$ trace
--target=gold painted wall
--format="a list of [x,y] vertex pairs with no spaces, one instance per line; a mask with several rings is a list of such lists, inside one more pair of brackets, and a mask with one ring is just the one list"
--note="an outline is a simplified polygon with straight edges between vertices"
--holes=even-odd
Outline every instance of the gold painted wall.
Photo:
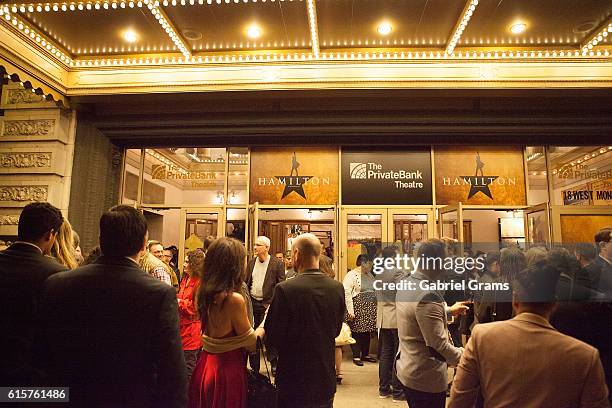
[[436,198],[437,204],[450,205],[460,202],[471,205],[526,205],[525,176],[524,171],[523,150],[522,146],[492,146],[446,147],[434,147],[435,162]]
[[278,147],[274,148],[255,148],[251,149],[250,176],[250,187],[249,202],[263,204],[295,204],[322,205],[326,204],[333,205],[337,203],[339,191],[338,168],[338,148],[291,148]]
[[612,215],[561,215],[561,237],[563,243],[574,243],[585,242],[589,243],[594,242],[594,236],[599,229],[612,226]]

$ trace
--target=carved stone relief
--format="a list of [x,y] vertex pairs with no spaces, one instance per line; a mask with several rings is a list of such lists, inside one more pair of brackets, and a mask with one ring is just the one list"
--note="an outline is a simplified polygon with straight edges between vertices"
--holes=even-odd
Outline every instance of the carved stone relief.
[[50,167],[52,154],[51,152],[30,152],[26,153],[0,153],[0,168],[41,168]]
[[55,120],[51,119],[47,120],[6,120],[5,123],[3,135],[6,136],[44,136],[48,135],[53,131],[55,124]]
[[4,216],[0,216],[0,225],[18,225],[19,219],[19,215],[2,215]]
[[44,101],[43,97],[34,93],[30,90],[24,89],[9,89],[8,92],[8,104],[20,104],[39,103]]
[[43,186],[0,186],[0,201],[46,201],[48,196],[48,186],[41,185]]

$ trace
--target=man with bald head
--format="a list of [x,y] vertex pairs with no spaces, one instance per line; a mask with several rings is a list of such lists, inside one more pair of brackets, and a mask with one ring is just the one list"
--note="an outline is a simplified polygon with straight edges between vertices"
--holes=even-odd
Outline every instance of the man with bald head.
[[293,266],[298,276],[277,285],[274,294],[265,323],[266,343],[278,349],[278,361],[276,381],[279,395],[279,408],[287,407],[296,408],[325,408],[332,407],[336,386],[334,354],[335,350],[335,339],[340,333],[345,309],[343,285],[320,272],[319,261],[321,246],[316,235],[305,233],[293,240],[291,251]]

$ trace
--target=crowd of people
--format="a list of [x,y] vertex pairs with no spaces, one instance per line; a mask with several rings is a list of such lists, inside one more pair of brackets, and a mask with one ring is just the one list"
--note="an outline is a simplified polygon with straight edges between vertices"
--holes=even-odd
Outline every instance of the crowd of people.
[[[338,283],[332,260],[317,237],[306,232],[293,239],[289,253],[270,254],[270,238],[257,236],[250,260],[243,242],[227,237],[205,239],[203,247],[185,253],[181,270],[176,249],[149,239],[146,220],[140,211],[129,206],[115,206],[101,216],[99,245],[83,258],[77,234],[58,209],[47,203],[31,203],[24,208],[19,220],[17,241],[0,253],[0,324],[3,332],[0,365],[0,386],[70,386],[70,405],[81,407],[187,407],[239,408],[248,406],[248,367],[259,374],[261,344],[265,344],[265,359],[271,363],[279,408],[332,407],[337,385],[342,383],[342,347],[350,345],[355,366],[379,362],[378,396],[408,403],[409,407],[551,407],[609,407],[609,388],[612,375],[612,355],[607,326],[612,316],[612,229],[604,228],[595,235],[595,244],[576,244],[571,251],[564,248],[537,246],[525,251],[514,247],[479,255],[485,268],[462,274],[424,262],[415,272],[387,266],[380,275],[371,271],[375,257],[394,259],[402,249],[393,245],[360,255],[354,268]],[[420,286],[419,281],[459,281],[469,279],[492,283],[508,283],[507,290],[457,290],[444,292]],[[418,245],[416,256],[429,260],[457,256],[457,243],[450,239],[430,239]],[[375,291],[377,279],[387,284],[414,283],[415,291],[394,290],[392,284]],[[378,336],[378,352],[370,353],[370,340]],[[456,367],[454,376],[448,376],[448,367]]]

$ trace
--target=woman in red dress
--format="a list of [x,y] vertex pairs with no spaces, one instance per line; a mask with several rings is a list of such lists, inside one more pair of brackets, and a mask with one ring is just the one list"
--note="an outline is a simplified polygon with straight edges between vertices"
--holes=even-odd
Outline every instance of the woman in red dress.
[[183,272],[184,276],[181,281],[177,297],[179,313],[180,331],[188,378],[188,383],[194,369],[202,346],[201,333],[201,322],[197,310],[196,299],[196,293],[199,288],[205,254],[200,248],[187,253],[183,267]]
[[246,364],[246,350],[254,351],[257,334],[264,335],[261,328],[256,335],[248,320],[246,302],[240,292],[244,277],[246,252],[242,243],[234,239],[224,237],[214,241],[206,253],[202,278],[198,296],[198,303],[202,324],[203,349],[192,377],[189,392],[188,408],[246,408],[247,379]]

